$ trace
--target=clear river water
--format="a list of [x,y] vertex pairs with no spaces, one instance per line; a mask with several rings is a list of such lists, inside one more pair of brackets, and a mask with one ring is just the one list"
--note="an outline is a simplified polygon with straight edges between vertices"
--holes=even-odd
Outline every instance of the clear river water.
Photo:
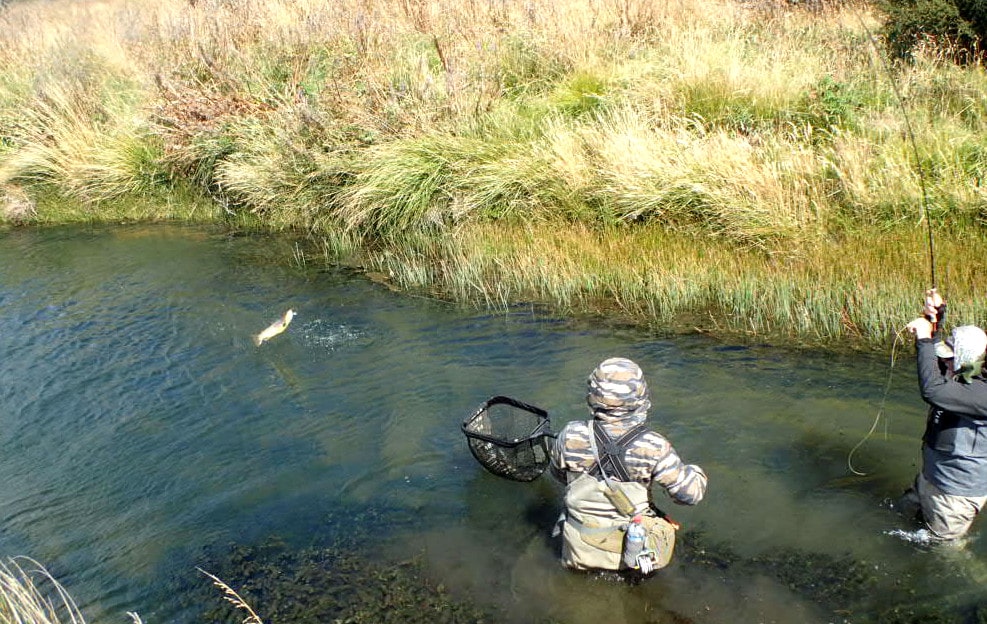
[[[217,573],[235,589],[262,573],[268,555],[287,570],[300,552],[329,548],[349,555],[320,560],[324,574],[296,574],[292,582],[319,591],[321,576],[338,580],[337,597],[374,577],[390,588],[399,586],[394,570],[411,569],[399,585],[485,610],[487,622],[680,623],[974,621],[987,601],[987,527],[977,525],[964,547],[944,549],[903,539],[902,532],[915,528],[888,505],[915,476],[925,412],[917,393],[911,343],[900,345],[895,357],[736,345],[700,335],[669,339],[638,330],[548,315],[528,305],[486,312],[392,291],[349,269],[282,263],[284,242],[193,227],[122,226],[9,230],[0,236],[0,557],[29,556],[47,566],[71,593],[90,622],[123,621],[134,610],[148,623],[199,622],[223,597],[196,568]],[[508,482],[484,471],[470,455],[459,423],[489,396],[507,395],[549,410],[553,428],[586,416],[585,378],[598,362],[609,356],[629,356],[643,367],[652,391],[651,425],[668,436],[686,461],[702,465],[711,477],[707,498],[694,508],[658,502],[682,524],[674,563],[639,586],[567,572],[556,563],[559,544],[548,535],[563,492],[548,474],[531,483]],[[257,348],[252,336],[290,307],[298,314],[286,332]],[[268,622],[275,599],[257,590],[252,606]],[[852,458],[857,474],[848,470],[848,453],[868,432],[883,405],[882,420]]]

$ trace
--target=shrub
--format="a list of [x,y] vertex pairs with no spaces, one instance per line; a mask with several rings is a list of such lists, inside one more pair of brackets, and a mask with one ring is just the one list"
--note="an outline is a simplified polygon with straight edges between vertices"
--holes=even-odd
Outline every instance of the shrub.
[[931,45],[942,55],[964,65],[982,59],[981,43],[987,35],[987,0],[883,0],[883,8],[887,16],[883,31],[889,51],[894,58],[901,60],[910,60],[919,45]]

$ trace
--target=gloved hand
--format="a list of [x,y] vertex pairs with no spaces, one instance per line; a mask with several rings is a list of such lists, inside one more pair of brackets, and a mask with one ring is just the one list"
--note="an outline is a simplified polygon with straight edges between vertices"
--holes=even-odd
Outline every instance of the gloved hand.
[[935,288],[926,291],[925,296],[923,312],[923,316],[928,319],[931,323],[935,323],[939,321],[940,308],[944,305],[944,301]]

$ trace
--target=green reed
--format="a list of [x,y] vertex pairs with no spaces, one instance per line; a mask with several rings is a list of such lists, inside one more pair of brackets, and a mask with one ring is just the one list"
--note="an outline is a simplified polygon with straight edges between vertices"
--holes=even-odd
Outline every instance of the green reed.
[[[511,302],[524,301],[543,304],[556,311],[598,314],[655,329],[662,333],[699,332],[818,346],[844,344],[856,348],[888,348],[919,310],[924,290],[930,286],[924,237],[919,233],[890,236],[883,232],[861,233],[838,242],[819,241],[812,247],[785,256],[765,254],[753,248],[739,254],[734,246],[715,239],[683,237],[655,228],[608,232],[548,224],[509,229],[499,225],[464,229],[455,236],[422,247],[414,254],[403,253],[400,245],[364,256],[364,261],[402,287],[418,292],[440,292],[451,299],[505,310]],[[987,242],[952,238],[940,230],[939,257],[942,290],[951,302],[950,324],[983,323],[987,316],[987,301],[980,286],[987,274],[979,260]]]

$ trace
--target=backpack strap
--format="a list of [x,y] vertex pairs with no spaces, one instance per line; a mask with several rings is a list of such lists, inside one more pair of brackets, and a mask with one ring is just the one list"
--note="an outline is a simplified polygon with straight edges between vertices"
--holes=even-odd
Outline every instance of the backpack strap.
[[648,432],[648,428],[643,424],[637,425],[615,440],[601,427],[594,426],[594,421],[588,421],[591,434],[590,443],[596,462],[587,473],[592,476],[606,480],[613,476],[619,481],[627,482],[632,481],[623,459],[627,449],[636,439]]

